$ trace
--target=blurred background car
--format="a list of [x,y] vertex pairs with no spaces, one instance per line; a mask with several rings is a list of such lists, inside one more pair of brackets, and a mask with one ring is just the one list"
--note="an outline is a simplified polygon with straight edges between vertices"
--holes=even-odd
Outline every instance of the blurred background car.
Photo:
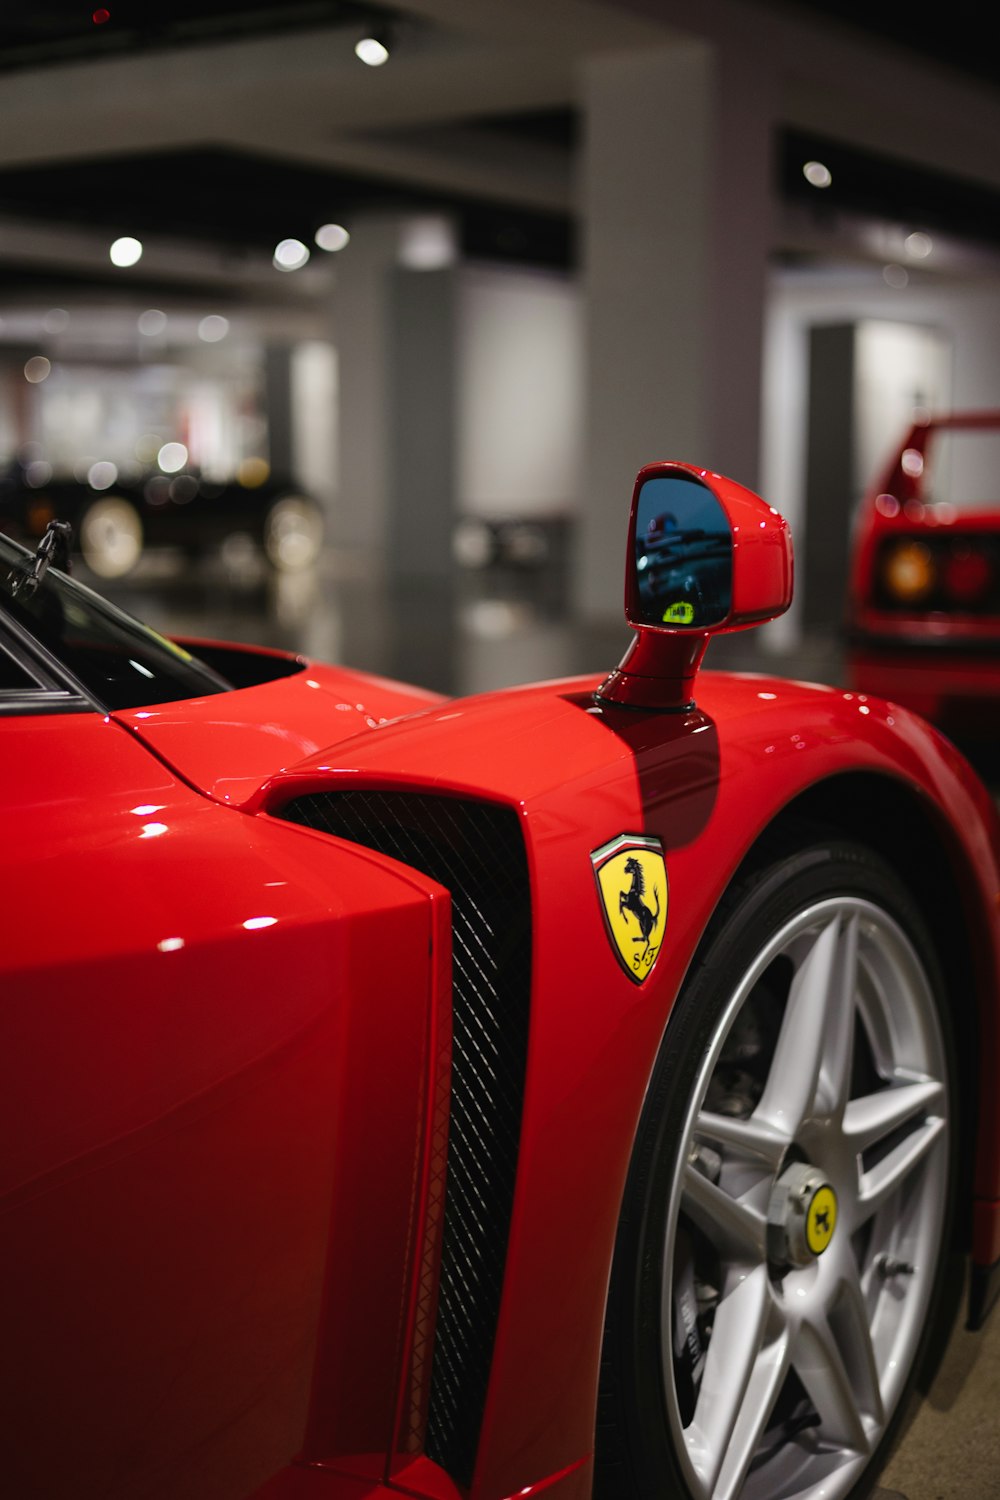
[[179,443],[161,448],[167,468],[153,467],[123,475],[112,461],[95,461],[82,481],[71,474],[56,473],[44,459],[11,462],[0,475],[0,522],[6,530],[28,542],[39,539],[52,519],[71,522],[76,545],[90,571],[103,579],[123,578],[136,567],[145,548],[175,547],[194,557],[219,549],[233,536],[249,536],[273,568],[284,571],[310,566],[319,556],[323,534],[323,513],[316,501],[288,479],[272,476],[263,460],[242,464],[236,477],[220,481],[182,464],[173,470],[170,449],[182,449]]
[[963,743],[983,748],[996,738],[1000,721],[1000,411],[946,414],[914,424],[863,504],[855,536],[849,603],[848,681],[851,688],[888,697],[922,713]]

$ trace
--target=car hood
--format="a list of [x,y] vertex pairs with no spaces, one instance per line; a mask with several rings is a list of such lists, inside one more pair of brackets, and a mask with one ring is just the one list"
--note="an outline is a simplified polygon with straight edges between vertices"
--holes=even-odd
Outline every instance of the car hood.
[[444,702],[439,694],[372,675],[305,662],[301,671],[269,682],[214,695],[141,709],[116,711],[111,717],[128,729],[185,781],[218,801],[239,807],[268,779],[317,752],[387,723]]

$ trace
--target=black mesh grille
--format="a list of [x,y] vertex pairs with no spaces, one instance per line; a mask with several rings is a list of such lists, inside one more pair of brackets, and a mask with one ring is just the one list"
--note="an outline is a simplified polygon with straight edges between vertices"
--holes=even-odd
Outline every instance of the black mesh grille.
[[418,794],[356,791],[299,797],[282,810],[281,816],[383,852],[422,872],[451,891],[453,960],[453,1045],[450,1125],[440,1290],[425,1450],[460,1483],[471,1483],[496,1331],[517,1163],[527,1045],[531,954],[530,899],[526,857],[516,812],[490,804]]

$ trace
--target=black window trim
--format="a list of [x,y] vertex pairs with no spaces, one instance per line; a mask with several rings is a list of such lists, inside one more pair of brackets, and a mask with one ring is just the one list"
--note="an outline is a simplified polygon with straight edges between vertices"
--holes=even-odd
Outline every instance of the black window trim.
[[[109,717],[115,711],[22,623],[15,619],[4,606],[5,600],[0,595],[0,640],[4,630],[19,643],[32,664],[27,666],[22,657],[17,658],[35,679],[50,678],[53,686],[66,690],[66,711],[78,712],[92,710]],[[100,609],[130,632],[137,630],[158,635],[118,606],[84,584],[79,584],[84,593],[93,597]],[[217,684],[216,691],[232,692],[236,687],[215,670],[195,658],[200,673]],[[30,560],[31,552],[4,533],[2,539]],[[176,694],[164,701],[180,701]],[[62,570],[52,569],[54,575],[60,575]],[[68,578],[69,583],[79,582]]]
[[36,689],[29,688],[0,691],[0,716],[52,713],[97,712],[107,716],[108,710],[84,685],[23,626],[0,607],[0,647],[38,684]]

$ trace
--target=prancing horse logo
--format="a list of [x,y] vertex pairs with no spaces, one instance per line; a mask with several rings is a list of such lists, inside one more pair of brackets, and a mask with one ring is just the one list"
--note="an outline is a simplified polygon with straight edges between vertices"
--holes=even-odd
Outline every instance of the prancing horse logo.
[[621,964],[636,983],[641,983],[653,969],[662,941],[667,909],[667,875],[659,840],[641,835],[621,834],[591,854],[607,932]]
[[816,1256],[821,1255],[828,1247],[832,1239],[837,1220],[837,1199],[833,1188],[828,1182],[817,1189],[808,1206],[806,1217],[806,1240],[809,1250]]
[[640,862],[635,856],[630,856],[625,863],[625,874],[631,876],[631,885],[627,891],[621,891],[619,895],[619,914],[632,913],[639,923],[640,935],[632,938],[633,943],[644,943],[647,950],[660,913],[659,892],[654,886],[655,912],[650,910],[643,900],[645,893],[645,880]]

